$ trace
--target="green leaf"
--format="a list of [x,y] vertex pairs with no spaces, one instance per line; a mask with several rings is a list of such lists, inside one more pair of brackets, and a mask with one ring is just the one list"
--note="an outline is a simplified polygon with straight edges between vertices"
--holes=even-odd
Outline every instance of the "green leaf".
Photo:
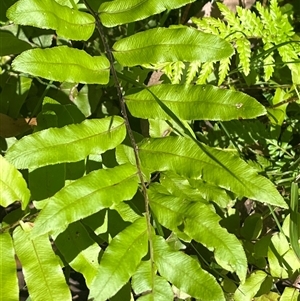
[[221,120],[225,121],[235,119],[249,119],[266,114],[265,107],[253,98],[243,93],[235,91],[223,89],[208,85],[201,86],[199,85],[181,85],[161,84],[149,87],[150,93],[145,89],[137,93],[125,96],[126,103],[132,115],[136,117],[147,119],[161,119],[170,120],[170,116],[168,116],[157,102],[153,94],[162,101],[169,109],[181,119],[186,120]]
[[249,216],[245,219],[243,227],[240,229],[241,235],[249,241],[257,239],[260,235],[263,227],[263,218],[260,213],[255,213]]
[[300,296],[298,289],[296,288],[289,287],[285,287],[283,294],[281,296],[279,301],[298,301],[299,299],[299,294]]
[[109,62],[107,58],[103,56],[91,56],[87,53],[85,51],[65,46],[56,47],[45,49],[33,49],[25,51],[15,58],[12,64],[14,70],[36,76],[42,77],[50,80],[63,82],[63,81],[79,83],[102,84],[107,84],[109,79]]
[[257,270],[259,271],[254,271],[250,276],[244,283],[239,286],[234,295],[234,300],[237,301],[249,301],[253,300],[253,298],[257,293],[259,290],[263,282],[264,282],[268,275],[265,272]]
[[138,187],[138,179],[136,175],[136,167],[128,164],[109,169],[103,169],[94,171],[83,177],[73,182],[66,186],[49,199],[36,220],[34,229],[32,234],[36,236],[48,233],[57,235],[66,229],[70,223],[80,220],[114,204],[122,201],[131,199],[134,195]]
[[214,252],[215,258],[219,265],[228,270],[237,274],[242,281],[245,280],[247,269],[247,262],[245,253],[238,239],[233,234],[229,234],[226,230],[219,225],[220,218],[208,205],[201,202],[200,201],[192,202],[185,198],[175,196],[161,190],[150,188],[149,195],[150,201],[150,205],[159,222],[176,233],[176,229],[180,226],[182,226],[184,232],[191,238],[202,244],[210,250]]
[[0,301],[14,301],[19,300],[19,290],[17,274],[16,266],[15,253],[12,241],[11,235],[7,232],[3,233],[0,233],[0,280],[1,285],[0,296]]
[[87,231],[84,227],[80,222],[69,224],[68,228],[55,239],[55,245],[59,250],[64,257],[64,258],[74,270],[82,274],[86,281],[88,287],[91,285],[92,281],[96,274],[98,266],[98,256],[100,251],[100,247],[92,240]]
[[180,175],[195,179],[200,178],[210,183],[231,191],[239,196],[244,196],[258,201],[285,208],[287,208],[287,205],[272,183],[267,179],[257,174],[256,170],[252,168],[235,154],[230,151],[215,149],[202,144],[197,145],[191,139],[183,137],[166,137],[157,139],[147,139],[139,147],[139,152],[142,166],[153,171],[164,171],[171,170]]
[[20,0],[7,10],[7,17],[16,24],[33,26],[45,29],[52,29],[56,30],[57,34],[63,38],[75,40],[88,40],[94,31],[95,25],[95,21],[93,16],[87,13],[72,9],[66,6],[62,6],[53,0],[45,0],[41,1],[37,0]]
[[91,154],[100,154],[115,147],[125,139],[126,131],[124,121],[121,117],[113,116],[113,117],[101,119],[92,119],[86,120],[79,124],[73,124],[60,128],[51,128],[26,136],[19,140],[10,148],[6,154],[6,159],[13,163],[18,168],[36,168],[46,165],[67,162],[76,162],[85,158]]
[[125,1],[121,0],[114,0],[116,1],[106,2],[102,3],[99,10],[102,23],[107,27],[112,27],[123,24],[130,23],[135,21],[142,20],[150,16],[160,13],[164,11],[178,8],[187,4],[196,1],[194,0],[168,0],[162,1],[150,0],[146,0],[142,1],[138,0]]
[[94,298],[95,301],[105,301],[114,295],[125,285],[136,270],[142,259],[147,253],[148,249],[148,245],[147,226],[145,218],[140,218],[124,230],[114,237],[101,258],[99,269],[90,289],[90,298]]
[[0,42],[1,40],[0,47],[0,56],[10,55],[14,54],[18,54],[22,52],[31,48],[31,45],[21,40],[16,37],[11,33],[7,31],[0,30]]
[[113,47],[114,52],[114,56],[119,63],[124,66],[131,66],[147,64],[154,64],[166,62],[173,62],[180,61],[189,62],[197,60],[202,62],[215,61],[228,57],[233,54],[233,48],[229,43],[214,35],[204,33],[193,28],[183,27],[177,27],[173,28],[157,28],[138,33],[120,40],[115,43]]
[[142,261],[132,278],[132,287],[136,294],[142,294],[138,301],[174,301],[174,294],[170,285],[165,279],[157,275],[155,275],[153,279],[152,274],[152,269],[150,261]]
[[173,251],[166,241],[161,237],[155,236],[153,241],[154,249],[154,261],[161,276],[162,276],[184,292],[203,301],[226,301],[221,288],[213,276],[201,269],[200,265],[193,259],[187,255],[179,251]]
[[1,168],[0,177],[0,184],[1,188],[0,199],[0,206],[6,207],[16,201],[21,201],[23,210],[25,209],[29,201],[30,197],[30,191],[28,190],[26,182],[19,171],[4,158],[0,154],[0,164]]
[[21,263],[24,276],[28,290],[32,300],[37,301],[43,301],[72,300],[72,298],[62,270],[60,266],[57,258],[53,251],[48,235],[41,236],[32,240],[31,237],[31,224],[23,224],[24,231],[21,227],[17,227],[14,231],[13,236],[16,253]]

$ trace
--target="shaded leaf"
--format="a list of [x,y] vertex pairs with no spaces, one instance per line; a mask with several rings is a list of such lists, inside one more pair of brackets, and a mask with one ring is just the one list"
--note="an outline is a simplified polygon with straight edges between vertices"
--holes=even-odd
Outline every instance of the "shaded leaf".
[[141,20],[153,15],[160,13],[164,11],[178,8],[187,4],[196,1],[194,0],[163,0],[165,1],[147,0],[144,1],[136,0],[127,1],[119,0],[109,2],[105,2],[101,4],[99,11],[102,23],[107,27],[113,27],[119,25]]
[[16,201],[21,201],[23,210],[25,209],[29,201],[30,197],[30,191],[28,190],[26,182],[19,171],[4,158],[0,154],[0,166],[1,170],[0,175],[0,184],[1,188],[0,199],[0,206],[6,207]]
[[183,27],[176,27],[174,28],[157,28],[138,33],[120,40],[115,43],[113,47],[114,52],[114,56],[121,65],[130,66],[148,64],[154,64],[158,63],[182,61],[189,62],[197,60],[202,62],[211,61],[216,61],[229,56],[233,54],[233,48],[229,43],[214,35],[204,33],[193,28]]
[[[14,301],[19,300],[19,290],[17,274],[15,257],[15,253],[11,236],[8,232],[0,233],[0,280],[1,285],[0,296],[0,301]],[[1,162],[0,165],[1,167]]]
[[21,40],[16,37],[11,33],[7,31],[0,30],[0,42],[1,40],[0,47],[0,56],[10,55],[14,54],[18,54],[22,52],[31,48],[31,45]]
[[22,52],[17,58],[15,58],[12,64],[14,70],[21,72],[55,81],[66,81],[68,82],[98,84],[107,84],[109,79],[109,62],[105,56],[91,56],[87,53],[85,51],[65,46],[58,46],[53,48],[43,49],[33,49]]
[[16,24],[33,26],[45,29],[55,29],[58,35],[67,39],[78,40],[88,40],[94,31],[95,25],[95,21],[92,15],[82,12],[78,10],[74,10],[66,6],[63,6],[53,0],[45,0],[41,1],[37,0],[20,0],[7,10],[7,17]]
[[114,295],[125,285],[136,270],[142,258],[147,254],[148,248],[147,226],[145,218],[140,218],[113,238],[110,244],[105,251],[101,259],[99,269],[90,289],[90,298],[94,298],[95,301],[105,301]]
[[59,191],[52,197],[48,199],[46,204],[43,208],[36,220],[33,235],[37,236],[48,233],[57,235],[66,229],[70,223],[77,221],[93,214],[105,208],[108,208],[114,204],[122,201],[131,199],[134,195],[138,187],[138,179],[136,175],[136,167],[128,164],[109,169],[103,169],[94,171],[83,177],[74,181]]
[[72,300],[72,298],[62,270],[60,266],[57,258],[53,251],[48,235],[41,236],[32,240],[31,235],[30,224],[23,225],[24,231],[21,227],[17,227],[14,231],[13,235],[14,243],[17,255],[20,260],[27,287],[32,300],[37,301],[43,301]]
[[[253,98],[243,93],[235,91],[223,89],[208,85],[201,86],[199,85],[181,85],[162,84],[149,87],[149,90],[158,98],[179,118],[185,120],[220,120],[225,121],[235,119],[245,119],[254,118],[266,114],[265,107]],[[145,89],[137,93],[125,96],[126,103],[132,115],[136,117],[147,119],[161,119],[170,120],[170,116],[168,116],[157,102],[154,96]]]
[[174,295],[171,287],[167,280],[157,275],[155,275],[153,279],[152,274],[152,269],[150,261],[143,261],[139,266],[136,272],[132,278],[132,287],[136,294],[141,294],[143,295],[136,300],[143,301],[174,301]]
[[153,171],[162,171],[171,170],[180,175],[196,179],[201,178],[209,183],[216,185],[227,190],[231,191],[239,196],[244,196],[258,201],[285,208],[287,208],[287,205],[272,183],[267,179],[257,174],[256,170],[252,168],[245,162],[236,155],[231,152],[224,150],[215,149],[202,144],[198,145],[190,139],[183,137],[166,137],[157,139],[147,139],[139,146],[139,150],[142,166]]
[[73,124],[60,128],[51,128],[26,136],[19,140],[10,148],[6,154],[6,159],[13,163],[18,168],[34,168],[46,165],[68,162],[75,162],[84,159],[91,154],[100,154],[115,147],[122,142],[125,137],[126,133],[125,127],[123,119],[117,116],[101,119],[94,119],[86,120],[79,124]]
[[226,301],[221,288],[213,276],[201,269],[197,261],[185,254],[179,251],[173,251],[166,241],[162,237],[156,236],[154,238],[154,260],[160,275],[165,278],[181,290],[190,295],[203,301]]

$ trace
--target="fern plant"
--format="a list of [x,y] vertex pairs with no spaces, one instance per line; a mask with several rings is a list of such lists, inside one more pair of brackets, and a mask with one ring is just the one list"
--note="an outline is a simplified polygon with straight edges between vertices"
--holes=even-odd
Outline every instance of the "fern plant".
[[[3,129],[4,145],[0,158],[1,174],[1,206],[7,208],[19,201],[21,206],[17,212],[4,218],[0,230],[0,275],[1,283],[0,300],[12,301],[18,299],[19,288],[15,266],[15,254],[21,262],[31,301],[72,300],[67,281],[70,267],[82,274],[89,289],[89,299],[97,301],[113,300],[114,296],[123,300],[174,300],[177,291],[182,291],[189,297],[204,301],[224,301],[227,295],[225,281],[240,285],[233,291],[235,300],[251,299],[258,291],[258,286],[247,292],[247,287],[254,277],[261,285],[269,277],[261,273],[247,277],[248,257],[238,236],[227,229],[224,212],[240,199],[245,197],[263,204],[288,209],[287,205],[272,182],[260,174],[232,150],[213,147],[199,141],[190,125],[189,120],[204,120],[225,121],[256,118],[267,114],[266,107],[247,94],[206,85],[181,85],[178,76],[185,63],[192,63],[195,71],[199,63],[209,66],[211,62],[229,59],[234,52],[230,43],[217,36],[184,26],[150,29],[121,38],[110,46],[106,33],[108,28],[116,28],[188,4],[190,0],[154,1],[127,1],[118,0],[102,3],[99,8],[95,1],[31,0],[19,0],[7,10],[7,18],[14,26],[3,26],[0,31],[8,44],[1,44],[1,55],[8,57],[1,75],[2,96],[9,96],[13,86],[23,107],[11,97],[0,103],[1,114],[9,118],[36,119],[38,126],[32,131],[14,134]],[[172,62],[173,83],[148,87],[140,80],[141,74],[137,67],[141,65],[163,65]],[[136,119],[149,120],[149,129],[140,130]],[[193,246],[196,253],[184,252],[187,244]],[[38,32],[26,32],[27,26],[38,28]],[[288,263],[293,269],[298,268],[289,257]],[[35,34],[39,36],[39,44],[32,41]],[[117,92],[111,95],[112,85]]]
[[[219,36],[234,45],[237,58],[237,64],[240,72],[247,76],[252,72],[254,77],[256,77],[256,82],[262,79],[268,81],[274,73],[274,69],[280,62],[275,60],[277,51],[281,59],[281,65],[285,63],[291,71],[294,83],[299,83],[299,76],[300,72],[298,63],[300,52],[300,48],[297,37],[291,24],[287,13],[284,13],[278,5],[277,0],[271,0],[269,7],[263,7],[260,2],[256,2],[255,7],[258,13],[238,6],[236,14],[230,10],[227,6],[221,3],[217,3],[223,18],[224,19],[217,19],[213,17],[196,18],[192,18],[192,21],[197,27],[201,31]],[[181,63],[168,63],[155,65],[153,69],[161,69],[169,78],[172,83],[180,82],[184,69],[187,69],[186,77],[182,80],[188,84],[195,80],[197,84],[204,84],[213,73],[218,69],[217,80],[218,85],[221,85],[228,76],[232,65],[232,55],[219,61],[205,62],[196,61],[190,62],[188,66]],[[259,41],[254,48],[252,44],[253,41]],[[263,77],[259,70],[263,66]],[[216,75],[211,78],[216,78]]]

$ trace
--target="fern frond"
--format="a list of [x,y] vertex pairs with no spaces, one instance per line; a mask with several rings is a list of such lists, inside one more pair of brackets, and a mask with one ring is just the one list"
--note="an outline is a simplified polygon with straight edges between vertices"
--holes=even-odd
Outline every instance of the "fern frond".
[[218,76],[219,76],[218,85],[221,85],[224,81],[226,77],[228,74],[230,66],[231,58],[231,56],[220,61],[219,71]]
[[251,50],[251,46],[250,41],[243,37],[242,37],[236,40],[237,53],[238,52],[239,54],[239,60],[240,58],[239,66],[241,66],[245,75],[247,76],[250,72],[250,66]]
[[227,22],[232,28],[236,30],[240,30],[241,28],[240,20],[235,16],[235,13],[234,13],[225,5],[221,3],[217,3],[218,6],[222,14],[226,20]]
[[[270,79],[274,72],[274,53],[272,52],[270,53],[268,53],[268,55],[264,58],[263,62],[264,66],[264,77],[265,81],[268,81]],[[264,45],[264,49],[267,53],[268,51],[269,49],[273,47],[273,45],[269,43],[268,43]]]
[[173,63],[173,71],[171,81],[172,84],[178,84],[180,83],[183,72],[183,71],[185,68],[185,64],[183,62],[179,61]]
[[199,61],[193,61],[195,62],[191,62],[187,71],[186,84],[188,84],[192,83],[192,82],[195,77],[201,66],[201,62]]
[[202,67],[200,74],[196,83],[197,84],[205,84],[207,79],[208,79],[209,75],[213,72],[214,67],[214,63],[212,62],[207,62],[203,64]]

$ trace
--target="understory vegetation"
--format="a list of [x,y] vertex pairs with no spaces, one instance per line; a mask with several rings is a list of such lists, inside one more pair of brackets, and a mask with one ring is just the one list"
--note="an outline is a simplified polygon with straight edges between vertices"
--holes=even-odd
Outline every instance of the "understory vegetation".
[[211,14],[200,12],[207,0],[133,0],[129,1],[65,0],[1,0],[0,8],[0,301],[66,301],[70,300],[153,301],[193,300],[206,301],[292,301],[300,300],[299,194],[300,164],[300,9],[298,1],[256,1],[250,9],[238,6],[234,12],[225,3],[212,1]]

